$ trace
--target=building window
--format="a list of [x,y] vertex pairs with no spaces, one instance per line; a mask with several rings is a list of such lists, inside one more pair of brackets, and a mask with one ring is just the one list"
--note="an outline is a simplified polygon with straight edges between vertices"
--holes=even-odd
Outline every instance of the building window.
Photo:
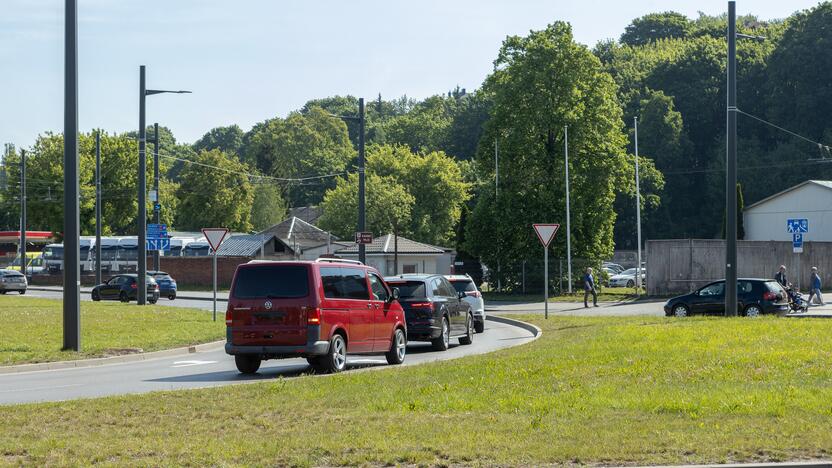
[[417,273],[417,265],[415,264],[407,264],[403,265],[403,273],[406,274],[413,273]]

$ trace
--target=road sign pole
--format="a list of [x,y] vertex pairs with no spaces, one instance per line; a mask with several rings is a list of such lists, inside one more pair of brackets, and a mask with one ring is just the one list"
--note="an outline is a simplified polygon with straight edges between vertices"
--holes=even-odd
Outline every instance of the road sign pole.
[[217,252],[215,251],[213,252],[212,265],[213,289],[213,321],[216,322],[217,316]]
[[565,164],[565,176],[566,198],[566,213],[567,235],[567,266],[568,292],[572,294],[572,269],[571,246],[570,206],[569,179],[568,147],[568,127],[564,125],[564,142]]
[[548,319],[548,258],[548,246],[544,246],[544,309],[545,319]]

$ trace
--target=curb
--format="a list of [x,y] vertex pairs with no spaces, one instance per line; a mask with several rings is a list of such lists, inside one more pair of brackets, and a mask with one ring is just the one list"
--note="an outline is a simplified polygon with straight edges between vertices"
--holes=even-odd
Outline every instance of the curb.
[[13,374],[36,371],[94,367],[111,364],[135,362],[180,355],[186,355],[201,352],[211,351],[220,348],[225,345],[225,340],[171,349],[152,352],[109,357],[67,361],[62,361],[6,366],[0,366],[0,375]]
[[829,467],[832,461],[828,460],[819,460],[815,461],[781,462],[767,462],[745,463],[718,464],[678,465],[657,465],[651,467],[653,468],[788,468],[793,467],[798,468],[814,468]]
[[530,332],[534,336],[534,340],[538,338],[542,335],[542,330],[538,327],[532,324],[524,322],[519,320],[507,318],[502,316],[488,315],[485,319],[492,321],[506,324],[518,327]]

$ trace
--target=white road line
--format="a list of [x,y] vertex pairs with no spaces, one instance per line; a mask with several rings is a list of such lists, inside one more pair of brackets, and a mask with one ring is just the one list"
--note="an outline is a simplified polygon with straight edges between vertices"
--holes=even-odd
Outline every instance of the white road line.
[[18,389],[4,390],[0,390],[0,393],[26,392],[30,391],[47,390],[61,388],[66,388],[83,386],[85,384],[68,384],[66,385],[62,385],[56,386],[52,385],[50,386],[34,387]]
[[217,361],[213,361],[191,360],[186,361],[177,361],[173,363],[172,368],[188,367],[193,366],[212,364],[219,362]]

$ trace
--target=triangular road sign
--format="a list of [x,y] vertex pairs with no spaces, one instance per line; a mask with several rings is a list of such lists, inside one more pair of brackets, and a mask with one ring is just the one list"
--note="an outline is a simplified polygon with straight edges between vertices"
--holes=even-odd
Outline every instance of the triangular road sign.
[[558,224],[533,224],[533,226],[539,239],[546,248],[550,243],[554,237],[560,225]]
[[216,253],[229,231],[227,228],[203,228],[202,232],[214,253]]

